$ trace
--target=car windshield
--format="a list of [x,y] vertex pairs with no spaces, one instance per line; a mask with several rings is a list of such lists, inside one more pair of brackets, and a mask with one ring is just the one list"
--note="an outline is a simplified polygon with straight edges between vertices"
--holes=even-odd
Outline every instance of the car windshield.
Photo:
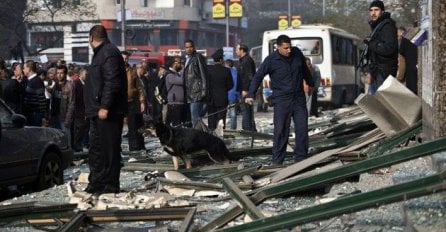
[[[291,45],[299,48],[305,56],[312,57],[322,57],[322,46],[321,48],[322,43],[322,39],[320,38],[309,37],[307,38],[291,38]],[[275,40],[273,40],[271,45],[270,46],[272,45],[272,51],[274,51],[277,49],[277,45]],[[315,62],[316,65],[320,62]]]

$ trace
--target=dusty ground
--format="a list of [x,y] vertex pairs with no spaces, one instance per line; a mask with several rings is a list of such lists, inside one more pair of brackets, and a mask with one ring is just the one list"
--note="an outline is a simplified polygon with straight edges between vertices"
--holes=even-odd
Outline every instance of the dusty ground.
[[[389,231],[393,232],[402,231],[445,231],[446,193],[437,193],[428,196],[391,204],[335,217],[326,220],[306,224],[284,231]],[[315,205],[323,198],[359,191],[365,192],[422,177],[434,173],[431,167],[431,157],[417,159],[380,170],[374,173],[365,173],[361,175],[358,182],[345,182],[334,184],[327,193],[320,193],[290,196],[286,198],[277,198],[269,199],[258,206],[267,215],[275,215]],[[197,204],[198,208],[194,222],[197,227],[201,227],[220,215],[227,208],[236,203],[227,196],[208,198],[203,197],[187,199],[190,204]],[[154,231],[156,227],[162,231],[177,231],[180,225],[179,221],[161,223],[145,222],[96,224],[89,227],[88,231]],[[1,204],[36,201],[45,201],[67,203],[69,200],[66,186],[57,186],[40,192],[31,193],[1,202]],[[125,191],[131,191],[145,184],[145,172],[121,172],[121,189]],[[272,115],[271,110],[267,113],[256,113],[257,126],[260,132],[270,133],[272,128]],[[146,138],[147,148],[151,151],[149,155],[161,160],[169,160],[167,155],[162,152],[156,139]],[[22,222],[17,222],[13,224],[3,225],[2,231],[47,231],[48,228],[32,228]],[[84,164],[69,168],[65,173],[65,182],[73,181],[81,172],[88,172],[88,167]],[[269,156],[261,156],[259,157],[246,157],[241,162],[247,167],[254,166],[260,164],[269,165]],[[229,225],[243,224],[244,219],[240,217]],[[256,141],[260,144],[271,145],[270,142]],[[247,142],[241,142],[236,146],[247,146]],[[341,163],[336,162],[329,165],[335,167]],[[184,201],[177,201],[176,203],[184,204]],[[318,173],[317,169],[310,172]],[[127,147],[124,142],[123,147]]]

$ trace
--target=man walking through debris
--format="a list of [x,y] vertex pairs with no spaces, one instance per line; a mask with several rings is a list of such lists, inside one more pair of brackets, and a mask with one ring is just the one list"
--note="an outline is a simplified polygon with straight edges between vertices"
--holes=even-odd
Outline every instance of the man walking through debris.
[[106,193],[117,193],[121,190],[119,181],[121,164],[121,137],[123,125],[123,119],[128,110],[127,99],[127,81],[124,61],[117,47],[109,42],[106,30],[102,25],[96,25],[90,29],[89,36],[89,41],[94,53],[91,65],[88,71],[89,76],[86,80],[84,94],[86,117],[90,119],[90,132],[89,165],[90,170],[89,183],[85,191],[89,193],[97,194]]
[[126,68],[127,87],[128,99],[128,112],[127,119],[128,131],[128,135],[129,151],[134,152],[134,151],[138,152],[145,151],[145,145],[143,136],[138,132],[138,129],[143,126],[143,113],[145,110],[146,100],[144,90],[144,86],[142,82],[138,76],[136,70],[133,69],[128,62],[130,54],[128,51],[121,52]]
[[391,13],[385,12],[383,1],[376,0],[371,3],[369,8],[369,12],[371,20],[369,22],[372,31],[369,37],[364,39],[364,43],[368,45],[367,58],[369,62],[369,67],[372,77],[372,82],[370,86],[370,93],[373,95],[389,75],[396,77],[398,66],[398,48],[397,31],[395,21],[389,17]]
[[184,80],[186,92],[187,102],[189,102],[192,125],[194,128],[197,123],[206,113],[206,102],[208,95],[209,90],[208,87],[208,74],[206,62],[204,56],[196,52],[194,42],[191,40],[186,40],[184,43],[184,47],[186,55],[186,60],[185,67],[183,73]]
[[249,104],[253,104],[255,94],[265,75],[269,75],[271,80],[272,96],[272,103],[274,107],[274,114],[273,118],[274,128],[274,133],[272,155],[272,165],[282,165],[285,157],[286,148],[288,141],[291,118],[293,118],[295,133],[294,161],[298,162],[306,158],[308,153],[308,115],[306,105],[306,98],[303,86],[304,79],[309,87],[309,93],[312,94],[314,83],[311,74],[306,64],[305,57],[299,48],[291,46],[291,39],[285,35],[280,35],[277,39],[277,50],[266,57],[252,79],[245,102]]
[[[255,72],[255,63],[253,59],[249,55],[249,51],[247,46],[243,44],[239,44],[236,49],[236,53],[239,57],[239,65],[237,70],[238,76],[238,81],[237,85],[238,87],[237,91],[241,92],[242,99],[246,98],[248,93],[249,86]],[[254,116],[253,106],[242,102],[241,106],[242,114],[242,129],[249,131],[257,131],[255,123]]]
[[227,93],[233,86],[232,75],[230,70],[223,65],[224,56],[223,49],[219,48],[212,56],[214,61],[214,65],[208,66],[209,76],[209,88],[208,113],[208,126],[210,130],[214,131],[217,127],[218,122],[221,120],[223,121],[223,128],[226,128],[226,118],[228,103]]

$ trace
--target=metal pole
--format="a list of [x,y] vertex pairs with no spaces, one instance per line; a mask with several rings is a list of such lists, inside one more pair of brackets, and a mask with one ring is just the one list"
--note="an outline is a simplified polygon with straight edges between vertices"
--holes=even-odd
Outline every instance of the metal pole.
[[288,27],[292,26],[291,25],[291,5],[290,0],[288,0]]
[[322,9],[323,7],[322,12],[323,17],[325,17],[325,0],[323,0],[323,4]]
[[229,5],[229,0],[226,0],[225,4],[226,4],[225,12],[226,22],[226,47],[229,47],[229,7],[228,9]]
[[125,34],[126,28],[126,23],[125,6],[125,0],[121,0],[121,35],[122,45],[124,52],[126,49],[126,38]]

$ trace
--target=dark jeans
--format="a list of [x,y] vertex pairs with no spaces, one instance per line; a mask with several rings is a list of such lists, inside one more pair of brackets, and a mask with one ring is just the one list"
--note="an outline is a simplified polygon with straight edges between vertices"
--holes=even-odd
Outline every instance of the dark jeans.
[[252,131],[257,131],[256,128],[254,117],[253,105],[243,103],[241,104],[242,118],[242,128],[243,130]]
[[275,104],[274,107],[274,133],[272,155],[272,164],[282,164],[284,160],[289,135],[291,119],[293,119],[295,132],[294,160],[299,161],[307,158],[308,150],[308,120],[305,96],[303,96],[296,99],[286,99]]
[[142,150],[145,149],[145,145],[143,136],[138,131],[139,128],[143,127],[144,124],[143,119],[143,115],[141,111],[140,110],[140,105],[139,101],[130,101],[132,102],[128,102],[129,111],[127,116],[128,122],[128,134],[129,150],[132,151]]
[[104,120],[101,120],[96,117],[90,119],[90,143],[88,164],[90,169],[89,181],[89,185],[100,189],[105,188],[114,192],[119,192],[119,180],[121,165],[120,163],[121,159],[121,145],[123,122],[124,115],[117,115],[109,114],[108,118]]
[[369,87],[369,91],[371,95],[374,95],[378,89],[383,83],[385,81],[386,77],[384,77],[382,73],[379,71],[377,71],[372,74],[372,82]]
[[191,102],[193,103],[189,103],[191,120],[192,122],[192,127],[196,127],[195,126],[199,120],[206,114],[207,110],[207,105],[202,102]]
[[[237,129],[237,106],[238,105],[234,106],[229,109],[230,122],[230,129],[234,130]],[[238,100],[234,100],[229,102],[230,105],[235,104],[239,102]]]
[[390,74],[391,76],[396,77],[397,72],[397,68],[393,68],[392,71],[391,70],[389,74],[389,71],[386,72],[381,69],[377,69],[372,71],[371,73],[372,77],[372,83],[370,84],[369,91],[372,94],[370,95],[374,95],[378,89],[383,83],[387,78]]

